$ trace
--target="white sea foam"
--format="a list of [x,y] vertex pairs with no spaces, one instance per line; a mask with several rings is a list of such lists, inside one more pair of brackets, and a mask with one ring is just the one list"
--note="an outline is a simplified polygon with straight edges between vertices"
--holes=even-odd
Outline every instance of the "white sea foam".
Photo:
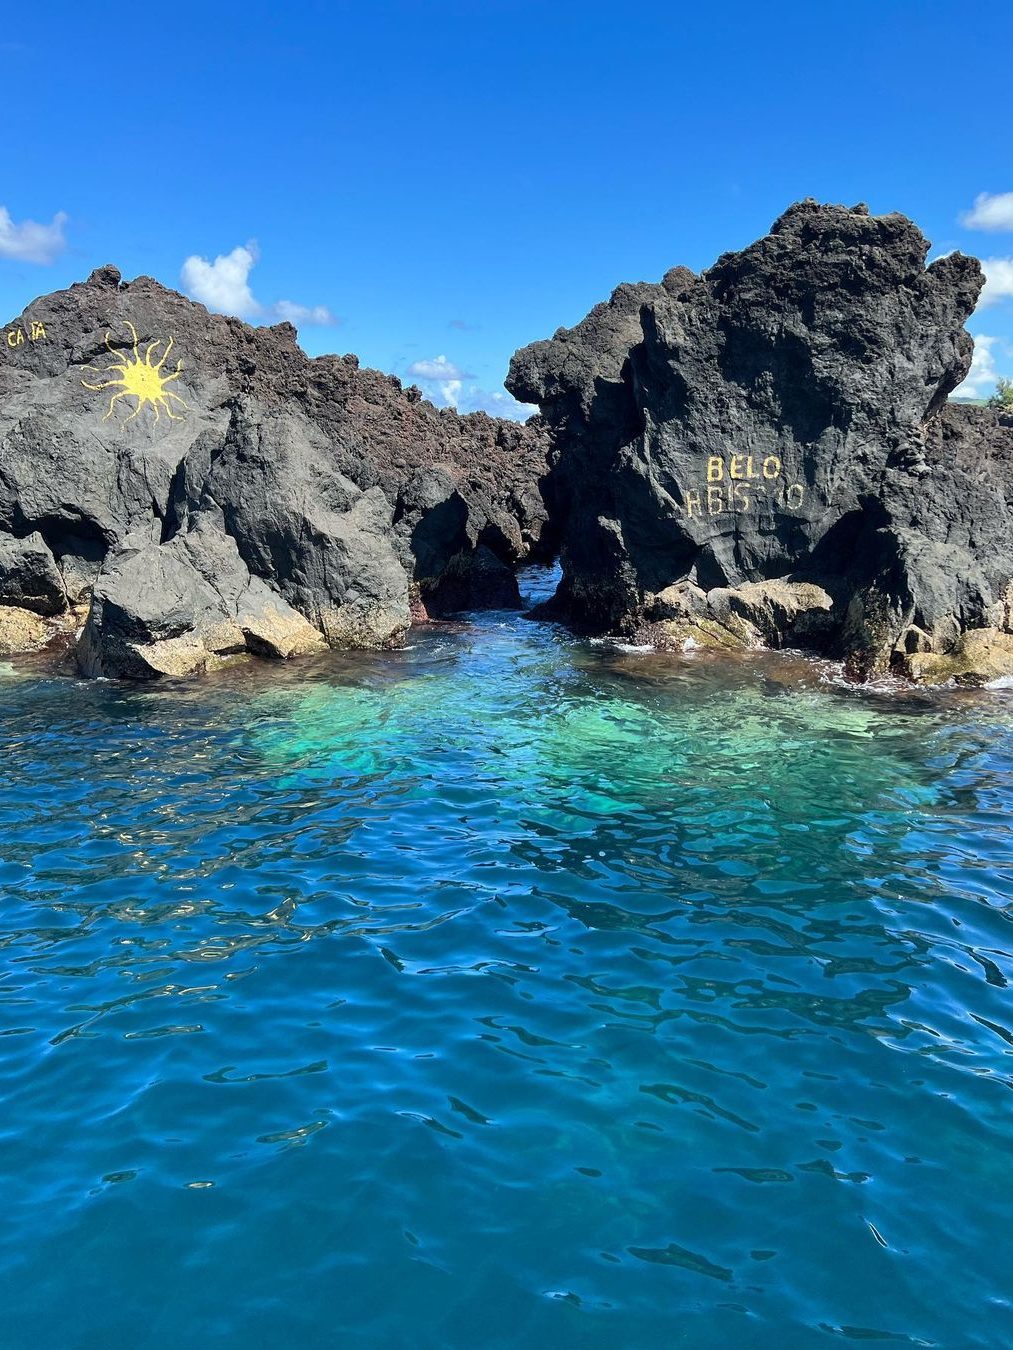
[[638,654],[653,653],[659,650],[652,644],[644,644],[640,645],[628,643],[613,637],[606,636],[604,637],[593,637],[588,640],[590,645],[628,653]]

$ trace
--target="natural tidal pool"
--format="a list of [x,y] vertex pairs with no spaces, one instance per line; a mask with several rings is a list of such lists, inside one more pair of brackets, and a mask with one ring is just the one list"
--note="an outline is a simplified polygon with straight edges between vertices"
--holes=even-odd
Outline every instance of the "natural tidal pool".
[[735,661],[617,651],[505,613],[413,634],[408,651],[234,668],[203,682],[154,688],[82,683],[24,669],[0,676],[0,1213],[0,1343],[8,1350],[330,1347],[808,1347],[856,1340],[964,1348],[1012,1343],[1010,1268],[1013,913],[1013,693],[851,691],[782,656]]

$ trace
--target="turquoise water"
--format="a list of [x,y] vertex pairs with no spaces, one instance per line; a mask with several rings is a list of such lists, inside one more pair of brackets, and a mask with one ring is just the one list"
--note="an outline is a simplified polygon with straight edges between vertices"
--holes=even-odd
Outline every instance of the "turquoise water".
[[200,684],[136,689],[9,671],[0,678],[0,1174],[0,1342],[9,1350],[205,1347],[806,1347],[852,1341],[967,1347],[1011,1344],[1009,1241],[1011,1178],[1013,696],[999,692],[896,695],[848,692],[778,657],[716,662],[609,650],[510,615],[484,615],[456,628],[416,633],[407,652],[234,669]]

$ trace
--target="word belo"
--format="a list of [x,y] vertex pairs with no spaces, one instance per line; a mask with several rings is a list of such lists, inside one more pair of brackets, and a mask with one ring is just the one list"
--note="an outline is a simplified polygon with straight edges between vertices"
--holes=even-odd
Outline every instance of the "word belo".
[[[727,477],[732,480],[755,480],[761,477],[767,480],[777,479],[782,473],[782,463],[778,456],[771,454],[763,459],[760,473],[754,469],[754,457],[750,455],[731,454],[727,462]],[[708,459],[707,482],[722,482],[726,475],[726,460],[719,456],[713,456]]]
[[[8,348],[14,348],[24,344],[26,340],[25,332],[19,325],[17,328],[8,330],[6,334],[6,340]],[[33,320],[30,325],[29,340],[33,342],[47,338],[45,326],[41,321]]]
[[724,512],[747,513],[753,508],[755,494],[762,493],[768,500],[775,491],[783,508],[794,511],[801,509],[805,499],[805,485],[797,482],[786,484],[783,480],[783,466],[779,456],[771,454],[760,460],[752,455],[732,454],[726,457],[712,456],[707,459],[706,485],[700,489],[686,489],[683,494],[683,508],[688,518],[711,516]]

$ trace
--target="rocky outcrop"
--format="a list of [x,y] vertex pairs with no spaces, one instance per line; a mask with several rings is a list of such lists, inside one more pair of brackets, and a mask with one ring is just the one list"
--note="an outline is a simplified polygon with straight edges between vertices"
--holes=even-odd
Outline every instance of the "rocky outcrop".
[[543,411],[526,426],[432,407],[418,392],[347,357],[307,358],[290,324],[258,329],[215,314],[145,277],[126,284],[112,267],[28,307],[0,336],[0,645],[36,647],[86,615],[75,655],[85,674],[146,678],[203,671],[242,651],[281,658],[330,646],[383,648],[399,644],[409,624],[464,608],[518,604],[514,564],[562,550],[563,582],[548,611],[581,629],[665,645],[804,646],[842,659],[862,679],[893,669],[916,679],[994,679],[1013,647],[1013,419],[993,411],[946,405],[969,366],[973,343],[963,327],[983,284],[978,262],[955,253],[926,266],[928,243],[907,218],[805,201],[787,210],[765,238],[698,275],[676,267],[657,284],[622,285],[577,326],[515,354],[507,385]]
[[968,372],[973,343],[963,326],[975,305],[983,280],[978,262],[955,253],[925,266],[929,244],[908,218],[804,201],[789,209],[762,240],[698,275],[676,267],[658,284],[622,285],[578,325],[516,353],[506,385],[518,398],[538,403],[556,438],[550,492],[560,508],[563,580],[551,611],[584,631],[636,635],[669,645],[705,640],[808,646],[844,659],[859,678],[898,668],[918,677],[933,665],[910,656],[951,653],[968,630],[1005,628],[1004,607],[1013,568],[1011,517],[1013,445],[1005,419],[984,410],[947,407],[947,398]]
[[284,657],[323,646],[384,647],[398,644],[414,615],[439,614],[463,596],[470,603],[516,601],[512,564],[552,550],[543,484],[549,435],[537,419],[527,426],[436,408],[392,377],[361,368],[355,356],[307,358],[288,323],[261,329],[215,314],[145,277],[128,284],[109,266],[67,290],[40,299],[0,332],[0,604],[46,618],[91,601],[77,653],[85,674],[139,677],[196,672],[240,651]]
[[197,517],[190,528],[165,544],[154,542],[121,548],[98,578],[84,631],[78,644],[78,661],[83,673],[94,676],[113,674],[133,678],[189,674],[213,668],[224,657],[248,650],[260,655],[283,658],[320,650],[326,645],[322,633],[257,575],[252,575],[241,559],[235,540],[204,516]]
[[62,613],[68,607],[68,597],[63,577],[42,535],[36,531],[23,538],[0,536],[0,604],[25,608],[39,615],[50,616]]

